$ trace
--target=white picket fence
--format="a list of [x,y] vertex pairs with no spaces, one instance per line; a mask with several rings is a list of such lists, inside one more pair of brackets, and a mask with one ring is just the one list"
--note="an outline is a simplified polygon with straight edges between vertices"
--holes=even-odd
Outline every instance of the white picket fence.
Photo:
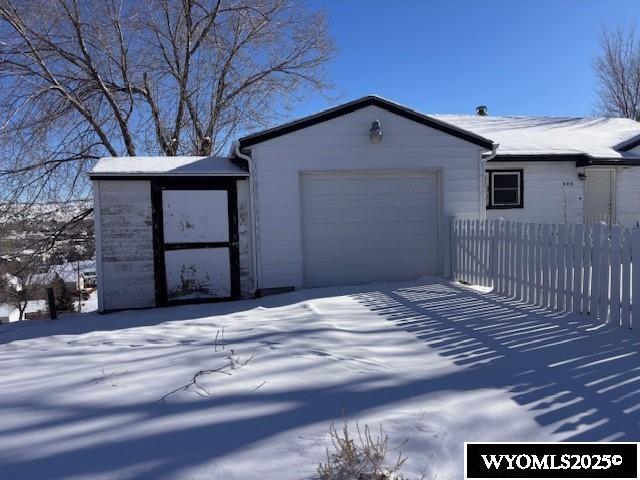
[[640,300],[640,268],[633,269],[633,258],[640,259],[640,229],[629,229],[618,226],[609,227],[603,223],[592,225],[578,225],[528,223],[497,220],[472,220],[452,219],[452,267],[454,279],[477,285],[492,287],[496,293],[542,307],[591,315],[604,321],[631,328],[634,323],[640,326],[640,307],[634,312],[632,308],[633,298]]

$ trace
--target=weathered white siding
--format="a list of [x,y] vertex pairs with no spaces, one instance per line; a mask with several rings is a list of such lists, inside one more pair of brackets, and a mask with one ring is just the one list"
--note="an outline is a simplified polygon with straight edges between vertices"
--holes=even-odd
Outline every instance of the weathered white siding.
[[100,295],[101,301],[100,310],[107,310],[155,306],[155,295],[150,181],[99,180],[94,182],[94,189],[99,197],[99,213],[96,217],[100,239],[97,243],[97,263],[99,267],[98,288],[102,290]]
[[[303,287],[303,267],[300,178],[302,172],[333,171],[388,171],[401,170],[416,171],[439,170],[441,175],[442,205],[440,240],[444,274],[448,275],[449,219],[451,215],[476,217],[482,213],[481,197],[483,190],[479,168],[481,148],[460,139],[396,115],[375,106],[370,106],[343,116],[257,144],[252,149],[256,179],[258,245],[260,266],[260,288],[273,288],[290,286]],[[367,133],[374,119],[380,120],[384,137],[381,144],[371,144]]]
[[578,174],[581,170],[577,169],[574,162],[504,162],[488,161],[485,170],[500,170],[523,169],[523,208],[497,209],[487,209],[487,218],[492,219],[503,218],[507,220],[529,222],[564,223],[579,223],[583,222],[584,196],[584,181],[578,178]]
[[640,225],[640,167],[622,167],[617,169],[616,176],[616,220],[624,226],[629,227],[636,227]]
[[241,297],[248,298],[255,294],[253,282],[252,262],[251,241],[250,237],[251,233],[250,220],[250,208],[249,187],[248,180],[239,180],[237,183],[237,193],[239,242],[240,283]]

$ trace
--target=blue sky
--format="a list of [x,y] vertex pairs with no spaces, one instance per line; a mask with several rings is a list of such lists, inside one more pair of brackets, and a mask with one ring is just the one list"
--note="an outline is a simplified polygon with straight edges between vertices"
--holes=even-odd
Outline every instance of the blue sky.
[[332,93],[339,100],[333,101],[316,96],[296,107],[291,116],[295,118],[370,93],[375,93],[405,104],[426,113],[472,113],[476,105],[487,104],[491,115],[552,115],[589,116],[595,113],[597,85],[592,68],[592,60],[599,50],[599,36],[603,26],[627,25],[640,19],[640,0],[312,0],[311,4],[325,9],[338,50],[329,70],[329,76],[335,87]]

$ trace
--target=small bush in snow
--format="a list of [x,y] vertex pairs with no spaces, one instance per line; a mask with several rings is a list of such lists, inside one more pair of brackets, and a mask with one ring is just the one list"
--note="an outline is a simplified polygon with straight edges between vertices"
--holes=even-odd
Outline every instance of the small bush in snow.
[[389,452],[388,443],[389,439],[380,426],[380,432],[376,436],[372,435],[368,426],[362,431],[356,422],[357,438],[351,437],[346,420],[339,432],[332,422],[330,429],[330,435],[335,451],[331,454],[327,448],[327,461],[319,465],[317,471],[321,480],[406,480],[400,470],[406,459],[400,451],[394,459],[387,458]]

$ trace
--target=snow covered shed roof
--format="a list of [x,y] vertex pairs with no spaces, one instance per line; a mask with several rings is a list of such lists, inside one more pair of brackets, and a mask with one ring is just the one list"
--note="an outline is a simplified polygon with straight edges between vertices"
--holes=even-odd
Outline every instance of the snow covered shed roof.
[[637,163],[640,159],[638,155],[625,151],[624,145],[640,136],[640,123],[629,119],[617,118],[536,117],[532,116],[516,116],[510,117],[467,115],[434,115],[439,119],[491,139],[499,145],[496,160],[521,160],[548,159],[549,155],[559,160],[575,160],[579,163],[587,164],[602,161],[625,163]]
[[134,176],[146,177],[151,176],[224,176],[241,177],[248,176],[248,172],[233,162],[227,157],[216,157],[194,156],[152,157],[138,156],[136,157],[109,157],[100,159],[89,174],[91,178]]

